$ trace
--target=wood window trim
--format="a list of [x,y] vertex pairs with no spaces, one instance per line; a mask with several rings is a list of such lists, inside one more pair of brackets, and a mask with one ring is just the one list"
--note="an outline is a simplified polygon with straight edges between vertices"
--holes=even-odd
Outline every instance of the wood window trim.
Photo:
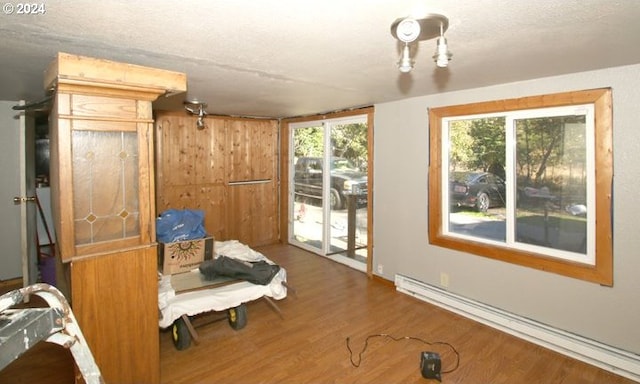
[[[429,109],[430,145],[429,182],[428,199],[429,215],[428,234],[430,244],[473,254],[608,286],[613,286],[613,252],[612,197],[613,167],[612,124],[612,93],[610,88],[597,89],[536,96],[434,108]],[[535,253],[471,241],[443,234],[442,221],[443,215],[441,202],[442,172],[442,119],[450,117],[539,108],[565,106],[591,103],[595,106],[595,176],[596,206],[594,211],[596,216],[595,265],[587,265],[544,256]]]

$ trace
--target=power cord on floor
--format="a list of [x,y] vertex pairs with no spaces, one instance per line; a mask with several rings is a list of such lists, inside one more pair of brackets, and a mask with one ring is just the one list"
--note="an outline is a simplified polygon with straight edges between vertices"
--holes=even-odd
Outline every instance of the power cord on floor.
[[456,370],[459,366],[460,361],[460,357],[458,351],[450,344],[446,342],[439,341],[433,342],[426,341],[420,338],[411,336],[397,337],[387,334],[373,334],[366,337],[362,350],[358,353],[357,358],[357,362],[354,361],[354,353],[350,345],[350,339],[348,336],[346,339],[346,346],[349,352],[350,356],[350,361],[352,365],[357,368],[359,367],[362,361],[362,357],[368,346],[370,339],[377,337],[381,337],[388,338],[394,341],[408,340],[412,340],[419,341],[427,345],[433,346],[438,345],[442,345],[447,347],[451,349],[455,355],[456,359],[454,367],[448,370],[442,371],[443,374],[450,373]]

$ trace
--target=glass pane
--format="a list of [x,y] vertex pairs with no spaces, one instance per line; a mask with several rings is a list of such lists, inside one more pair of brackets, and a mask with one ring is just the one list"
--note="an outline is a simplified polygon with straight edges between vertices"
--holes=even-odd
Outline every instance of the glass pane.
[[521,119],[515,120],[517,201],[516,218],[516,241],[523,243],[578,253],[586,254],[587,232],[587,202],[586,123],[585,116],[565,116]]
[[502,242],[506,241],[506,210],[505,159],[505,117],[500,117],[485,118],[450,121],[448,127],[448,171],[447,180],[443,185],[447,185],[448,209],[448,232]]
[[121,239],[139,235],[138,166],[138,155],[137,132],[73,131],[72,141],[75,239],[75,244],[79,245]]
[[293,143],[294,169],[293,238],[309,246],[322,250],[323,232],[322,194],[323,182],[324,133],[324,127],[320,125],[311,127],[297,128],[293,129]]
[[347,124],[331,124],[331,133],[332,155],[329,160],[331,169],[330,174],[330,253],[340,253],[360,261],[366,261],[367,253],[367,192],[368,188],[367,175],[368,148],[367,143],[367,123],[351,123]]

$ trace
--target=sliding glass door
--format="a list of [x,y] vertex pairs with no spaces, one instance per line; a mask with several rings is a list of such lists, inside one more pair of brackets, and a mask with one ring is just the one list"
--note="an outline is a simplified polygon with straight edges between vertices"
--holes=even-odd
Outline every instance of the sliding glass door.
[[328,256],[360,268],[365,265],[367,254],[367,194],[368,188],[367,175],[368,153],[367,145],[368,129],[366,116],[345,118],[290,124],[290,147],[291,159],[289,180],[290,234],[289,242],[324,256]]
[[292,142],[294,146],[294,163],[290,165],[293,180],[288,184],[294,188],[290,193],[293,197],[293,201],[288,205],[293,208],[291,213],[292,217],[290,221],[293,229],[290,233],[294,242],[318,253],[324,250],[323,241],[324,221],[323,204],[325,200],[324,179],[322,170],[324,166],[324,124],[319,125],[303,126],[292,129]]

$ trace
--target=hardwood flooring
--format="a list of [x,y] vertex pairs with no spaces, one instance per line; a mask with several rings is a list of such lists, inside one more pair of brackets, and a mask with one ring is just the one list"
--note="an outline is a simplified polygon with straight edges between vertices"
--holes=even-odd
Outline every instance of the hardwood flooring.
[[[422,378],[420,371],[420,353],[425,350],[441,354],[443,371],[452,370],[456,364],[456,355],[447,346],[438,344],[428,345],[420,341],[403,337],[418,338],[431,343],[442,342],[450,343],[459,353],[459,366],[453,372],[443,374],[442,383],[591,383],[628,384],[632,381],[522,340],[395,291],[394,285],[367,278],[365,274],[291,246],[274,245],[256,249],[287,269],[289,283],[297,290],[297,296],[290,293],[286,299],[276,302],[284,314],[282,319],[263,299],[248,304],[248,322],[245,328],[234,331],[224,320],[197,328],[201,343],[180,352],[174,348],[170,332],[160,331],[161,383],[438,383]],[[63,383],[68,382],[71,362],[66,351],[51,350],[54,346],[30,351],[0,373],[0,383]],[[386,334],[401,339],[396,342],[389,337],[371,337],[366,349],[359,357],[368,335]],[[49,365],[49,377],[33,376],[36,372],[47,372],[42,365]],[[354,353],[351,357],[358,367],[352,365],[346,342],[347,337]],[[45,354],[58,358],[58,363],[40,358]],[[67,372],[66,376],[57,376],[59,372]]]

